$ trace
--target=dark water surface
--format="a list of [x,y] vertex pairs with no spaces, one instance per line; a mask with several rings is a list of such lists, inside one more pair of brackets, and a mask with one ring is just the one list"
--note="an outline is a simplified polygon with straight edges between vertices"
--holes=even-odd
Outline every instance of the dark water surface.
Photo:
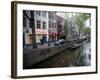
[[71,50],[66,49],[66,50],[60,53],[59,53],[56,55],[52,57],[50,57],[50,58],[43,61],[37,64],[31,66],[31,68],[45,68],[60,67],[64,67],[79,66],[90,66],[91,64],[91,47],[90,42],[84,41],[79,48]]

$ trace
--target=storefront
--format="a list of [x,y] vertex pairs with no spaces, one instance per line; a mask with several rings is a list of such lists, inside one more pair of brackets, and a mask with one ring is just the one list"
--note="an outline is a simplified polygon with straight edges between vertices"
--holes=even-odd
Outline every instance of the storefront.
[[28,45],[32,44],[32,34],[26,33],[23,35],[23,45]]
[[52,41],[56,41],[57,39],[57,32],[51,32],[49,33],[49,37]]
[[41,39],[43,39],[44,38],[46,42],[48,39],[48,31],[44,29],[37,29],[35,30],[36,38],[36,42],[39,43]]

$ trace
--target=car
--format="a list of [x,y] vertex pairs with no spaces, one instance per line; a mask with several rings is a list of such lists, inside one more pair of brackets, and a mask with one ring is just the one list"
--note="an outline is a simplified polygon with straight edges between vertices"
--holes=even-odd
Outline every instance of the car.
[[53,43],[56,45],[64,44],[65,42],[65,40],[64,39],[60,39],[56,41]]

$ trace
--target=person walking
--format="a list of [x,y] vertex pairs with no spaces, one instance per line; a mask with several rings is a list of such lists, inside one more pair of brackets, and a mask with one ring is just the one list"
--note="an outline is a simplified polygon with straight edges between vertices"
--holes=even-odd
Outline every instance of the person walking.
[[43,39],[40,39],[41,45],[43,45]]
[[48,39],[48,48],[52,47],[51,46],[51,41],[52,40]]

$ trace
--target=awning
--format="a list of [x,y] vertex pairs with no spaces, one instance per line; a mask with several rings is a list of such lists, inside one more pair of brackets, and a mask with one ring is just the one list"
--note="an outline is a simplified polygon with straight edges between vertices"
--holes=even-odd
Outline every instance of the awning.
[[35,32],[37,34],[47,34],[49,32],[45,29],[36,29]]
[[50,35],[55,36],[57,35],[57,32],[51,32]]

